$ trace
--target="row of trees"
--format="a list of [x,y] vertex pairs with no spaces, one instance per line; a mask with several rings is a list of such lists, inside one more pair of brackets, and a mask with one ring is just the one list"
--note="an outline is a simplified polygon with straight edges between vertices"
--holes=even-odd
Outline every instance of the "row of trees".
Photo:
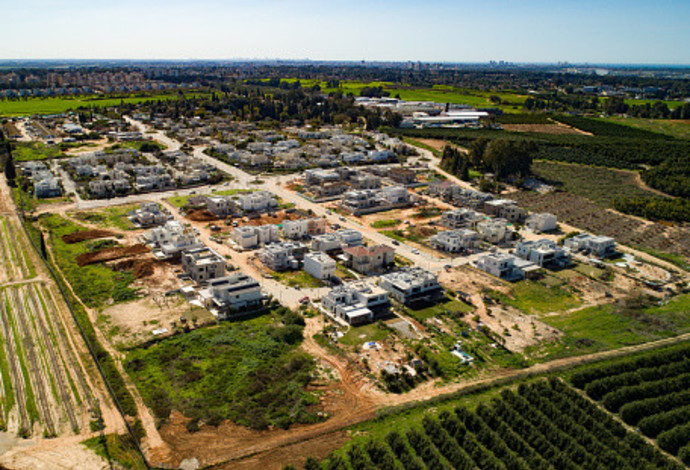
[[653,198],[618,198],[613,201],[614,208],[622,213],[630,214],[652,220],[662,220],[678,222],[690,222],[690,200],[681,198],[672,199],[668,198],[655,197]]
[[[630,433],[617,421],[558,379],[519,385],[517,392],[506,389],[490,402],[481,402],[473,412],[461,406],[453,410],[442,410],[436,417],[426,414],[419,425],[393,431],[382,440],[372,440],[349,448],[347,452],[332,455],[322,467],[313,459],[308,459],[304,467],[309,470],[324,469],[395,469],[415,470],[434,469],[545,470],[554,468],[577,470],[584,468],[613,469],[635,469],[642,468],[676,470],[681,468],[637,435]],[[670,447],[681,441],[682,431],[666,437]]]
[[490,140],[480,137],[471,142],[466,153],[454,147],[446,146],[443,151],[441,164],[442,168],[464,180],[469,180],[469,170],[473,169],[482,172],[491,172],[498,181],[518,177],[522,178],[530,175],[533,154],[537,146],[533,143],[522,140],[516,141],[505,139]]

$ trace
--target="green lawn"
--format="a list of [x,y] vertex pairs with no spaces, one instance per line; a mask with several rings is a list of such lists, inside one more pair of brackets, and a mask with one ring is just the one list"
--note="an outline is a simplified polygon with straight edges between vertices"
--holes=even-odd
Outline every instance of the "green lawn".
[[[189,194],[191,195],[177,196],[165,199],[170,203],[176,207],[180,208],[184,207],[191,198],[201,195],[197,194]],[[227,190],[217,191],[207,194],[203,194],[202,196],[228,196],[255,191],[257,191],[253,189],[231,189]]]
[[386,338],[391,333],[389,329],[385,327],[381,327],[380,323],[372,323],[367,325],[352,327],[349,330],[340,340],[341,343],[353,346],[363,344],[370,341],[380,341]]
[[57,146],[48,146],[39,142],[16,142],[14,144],[12,154],[15,161],[18,162],[50,159],[55,158],[66,157]]
[[678,335],[690,331],[690,294],[684,294],[674,298],[664,306],[638,306],[628,307],[610,304],[582,309],[578,311],[563,315],[542,317],[541,320],[565,333],[564,339],[557,344],[541,346],[536,348],[548,359],[589,353],[632,345]]
[[384,228],[396,226],[400,223],[400,220],[396,219],[385,219],[381,220],[378,220],[370,224],[373,228],[379,229]]
[[525,280],[515,283],[511,288],[510,295],[494,292],[493,295],[503,303],[510,305],[527,313],[537,315],[552,312],[560,312],[580,306],[582,302],[564,288],[558,285],[561,283],[551,282],[554,278],[548,277],[546,282],[540,281]]
[[[239,322],[223,322],[216,326],[204,328],[163,340],[149,347],[132,350],[126,357],[125,366],[147,404],[159,420],[165,420],[174,408],[193,420],[217,425],[225,419],[257,429],[265,429],[269,426],[286,427],[292,424],[314,422],[319,420],[314,407],[319,401],[314,395],[305,391],[306,385],[311,382],[314,365],[313,359],[298,348],[302,338],[302,328],[294,324],[281,327],[281,316],[274,313]],[[291,314],[284,314],[283,321]]]
[[[177,99],[177,95],[171,93],[169,94],[156,94],[145,96],[134,96],[130,95],[121,97],[106,97],[94,95],[90,96],[68,97],[31,98],[16,100],[0,100],[0,116],[14,116],[40,114],[57,114],[62,113],[82,107],[94,107],[98,108],[116,106],[122,103],[134,104],[154,100],[166,100]],[[192,96],[199,95],[199,93],[189,93],[185,96]]]
[[116,272],[102,264],[98,264],[79,267],[76,262],[77,256],[90,251],[93,241],[88,241],[72,244],[67,244],[62,241],[62,236],[86,228],[53,214],[43,214],[39,219],[40,224],[48,230],[50,234],[48,240],[57,263],[69,283],[80,298],[87,306],[95,308],[101,307],[111,298],[116,301],[125,301],[135,299],[136,291],[128,287],[134,279],[131,273]]
[[460,301],[445,297],[440,300],[435,302],[431,305],[427,304],[413,307],[406,307],[405,309],[406,313],[420,322],[423,322],[429,318],[443,316],[441,315],[461,316],[473,310],[472,307]]
[[315,288],[322,287],[325,285],[322,281],[303,271],[297,270],[299,271],[291,271],[275,272],[272,274],[273,278],[286,285],[292,287]]
[[131,205],[117,206],[100,209],[96,212],[77,212],[72,214],[75,218],[91,224],[95,224],[104,228],[111,228],[123,230],[132,230],[137,229],[126,216],[129,212],[139,207],[139,204],[129,204]]

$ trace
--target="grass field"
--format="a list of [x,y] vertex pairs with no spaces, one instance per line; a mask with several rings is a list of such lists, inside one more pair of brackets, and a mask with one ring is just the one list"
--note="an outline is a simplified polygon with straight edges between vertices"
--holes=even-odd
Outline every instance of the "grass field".
[[340,339],[340,342],[347,345],[358,345],[373,341],[380,341],[387,337],[390,333],[389,329],[383,327],[378,323],[372,323],[367,325],[350,327],[349,331]]
[[542,347],[542,351],[548,359],[589,353],[632,345],[678,335],[690,331],[690,318],[687,314],[690,309],[690,295],[686,294],[671,299],[666,305],[624,306],[612,304],[586,308],[565,315],[543,316],[541,320],[565,333],[565,336],[561,343]]
[[[401,99],[408,101],[429,101],[443,103],[463,104],[478,107],[496,107],[501,109],[505,112],[519,112],[528,95],[514,93],[483,91],[462,89],[449,86],[436,85],[431,88],[422,88],[408,87],[390,82],[372,82],[340,81],[340,88],[327,88],[327,82],[313,79],[304,80],[298,79],[303,87],[310,87],[317,84],[327,93],[338,91],[349,93],[359,96],[362,88],[369,87],[381,87],[390,93],[391,98],[400,95]],[[490,101],[490,96],[498,96],[504,104],[495,104]],[[296,82],[296,77],[283,80],[289,82]]]
[[[133,104],[155,100],[166,100],[177,99],[178,96],[174,94],[154,94],[156,95],[140,96],[106,97],[94,95],[90,96],[70,97],[29,98],[18,100],[0,100],[0,116],[17,116],[39,114],[58,114],[83,107],[85,108],[94,107],[98,108],[116,106],[123,102]],[[184,96],[192,96],[197,95],[196,93],[189,93]]]
[[128,435],[107,434],[102,439],[99,435],[82,442],[83,445],[92,450],[101,457],[109,461],[111,460],[117,462],[123,468],[136,470],[149,468],[137,450],[134,443]]
[[286,285],[293,287],[313,288],[324,287],[324,282],[303,271],[299,270],[296,271],[290,271],[276,272],[272,273],[273,278]]
[[55,158],[65,157],[66,155],[62,153],[58,147],[54,146],[48,146],[39,142],[15,142],[12,154],[15,161],[19,162],[50,159]]
[[578,307],[582,302],[564,288],[551,282],[548,282],[551,278],[547,278],[547,282],[529,280],[521,281],[513,285],[509,295],[496,292],[492,294],[501,301],[501,302],[519,309],[529,314],[539,315],[551,312],[559,312]]
[[111,298],[116,301],[122,301],[131,300],[136,297],[136,292],[127,286],[133,281],[132,273],[116,272],[103,265],[98,264],[79,267],[76,262],[76,258],[81,254],[91,251],[94,241],[89,241],[72,244],[65,244],[61,237],[79,230],[85,230],[83,226],[73,223],[57,215],[51,214],[44,214],[39,219],[41,225],[49,230],[50,235],[48,239],[54,256],[58,265],[75,292],[87,306],[96,308],[102,306]]
[[412,317],[421,322],[433,317],[438,317],[444,315],[461,316],[468,312],[472,311],[472,307],[460,301],[444,297],[442,300],[437,302],[433,305],[427,306],[425,305],[420,308],[406,308],[405,312]]
[[[170,203],[176,207],[181,208],[185,206],[190,199],[200,195],[193,194],[189,194],[191,195],[177,196],[165,199]],[[230,196],[242,193],[251,192],[256,190],[250,189],[230,189],[228,190],[216,191],[209,194],[204,194],[207,196]]]
[[686,140],[690,140],[690,120],[649,119],[637,118],[607,117],[609,118],[600,118],[601,120],[659,133]]
[[379,229],[384,228],[391,227],[399,225],[400,221],[397,219],[385,219],[381,220],[378,220],[370,224],[373,228]]
[[584,197],[602,206],[612,208],[614,198],[646,198],[658,195],[654,192],[644,189],[637,184],[634,172],[567,163],[543,161],[535,161],[532,166],[533,172],[540,178],[549,182],[566,191],[576,195]]
[[297,349],[302,337],[302,328],[286,319],[297,314],[290,312],[279,316],[278,310],[256,318],[239,322],[224,322],[216,326],[199,329],[161,341],[149,347],[132,350],[126,358],[125,366],[139,389],[146,403],[160,420],[166,419],[174,408],[197,423],[201,420],[213,426],[226,419],[257,429],[264,429],[270,425],[285,427],[298,422],[313,422],[318,420],[313,407],[318,400],[303,388],[310,382],[314,364],[310,356]]
[[111,228],[123,230],[132,230],[136,228],[126,216],[131,211],[139,207],[138,203],[129,205],[117,206],[100,209],[96,212],[76,212],[71,214],[77,219],[90,224],[94,224],[106,229]]

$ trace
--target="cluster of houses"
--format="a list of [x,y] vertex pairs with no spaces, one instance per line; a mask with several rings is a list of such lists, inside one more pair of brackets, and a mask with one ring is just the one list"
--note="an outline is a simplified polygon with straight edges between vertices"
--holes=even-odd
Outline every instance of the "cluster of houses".
[[411,267],[380,276],[378,285],[368,280],[358,280],[333,288],[321,298],[321,307],[323,311],[332,316],[351,325],[358,325],[370,322],[387,314],[392,299],[402,304],[408,305],[416,302],[432,300],[442,294],[443,290],[434,274],[419,267]]
[[160,157],[161,160],[170,165],[180,186],[190,186],[213,183],[219,180],[220,175],[216,167],[201,160],[193,157],[180,150],[172,150],[163,152]]
[[341,207],[346,210],[357,216],[366,214],[411,206],[414,202],[410,195],[409,191],[403,186],[388,186],[380,189],[373,189],[355,190],[349,191],[343,194],[341,202]]
[[244,167],[257,168],[269,167],[295,170],[313,167],[325,168],[346,165],[355,165],[397,161],[396,152],[404,147],[402,141],[377,133],[370,133],[360,136],[345,133],[340,129],[334,127],[315,130],[300,128],[286,128],[284,133],[265,131],[244,130],[224,136],[225,140],[234,141],[236,145],[226,144],[215,144],[211,150],[215,155]]
[[29,161],[21,164],[20,168],[23,176],[33,185],[34,196],[38,199],[60,197],[62,194],[62,189],[59,178],[58,179],[43,161]]
[[412,170],[400,167],[381,165],[373,165],[368,167],[356,168],[345,166],[329,169],[318,168],[305,170],[303,176],[305,191],[317,199],[332,198],[351,190],[379,190],[382,186],[382,180],[392,185],[400,185],[409,186],[416,183],[416,173]]
[[[191,286],[183,287],[182,292],[189,296],[197,296],[197,300],[219,319],[225,319],[245,309],[260,305],[265,297],[258,282],[245,274],[237,272],[226,275],[226,261],[219,253],[200,242],[194,229],[190,228],[175,220],[169,220],[166,216],[166,222],[150,230],[144,236],[145,241],[150,245],[156,258],[168,260],[179,260],[186,278],[202,287],[197,291]],[[138,217],[143,213],[157,213],[150,203],[145,203],[130,217]]]
[[152,164],[141,156],[138,151],[128,148],[123,148],[110,152],[98,151],[72,158],[63,164],[73,179],[85,188],[91,198],[103,198],[128,194],[134,191],[138,193],[167,190],[178,187],[207,183],[215,176],[217,181],[217,172],[192,162],[191,156],[186,159],[181,155],[174,154],[166,158],[175,163],[176,167],[172,169],[161,163]]

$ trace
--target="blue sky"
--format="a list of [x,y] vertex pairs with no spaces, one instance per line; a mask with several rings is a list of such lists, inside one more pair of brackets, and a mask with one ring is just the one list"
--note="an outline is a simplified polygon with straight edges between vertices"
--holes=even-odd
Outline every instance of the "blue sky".
[[16,1],[2,0],[3,25],[0,29],[0,59],[80,58],[189,59],[281,58],[285,59],[392,60],[479,62],[498,60],[521,62],[556,62],[690,64],[690,0],[577,0],[425,0],[351,0],[346,2],[337,0],[185,0],[28,0]]

